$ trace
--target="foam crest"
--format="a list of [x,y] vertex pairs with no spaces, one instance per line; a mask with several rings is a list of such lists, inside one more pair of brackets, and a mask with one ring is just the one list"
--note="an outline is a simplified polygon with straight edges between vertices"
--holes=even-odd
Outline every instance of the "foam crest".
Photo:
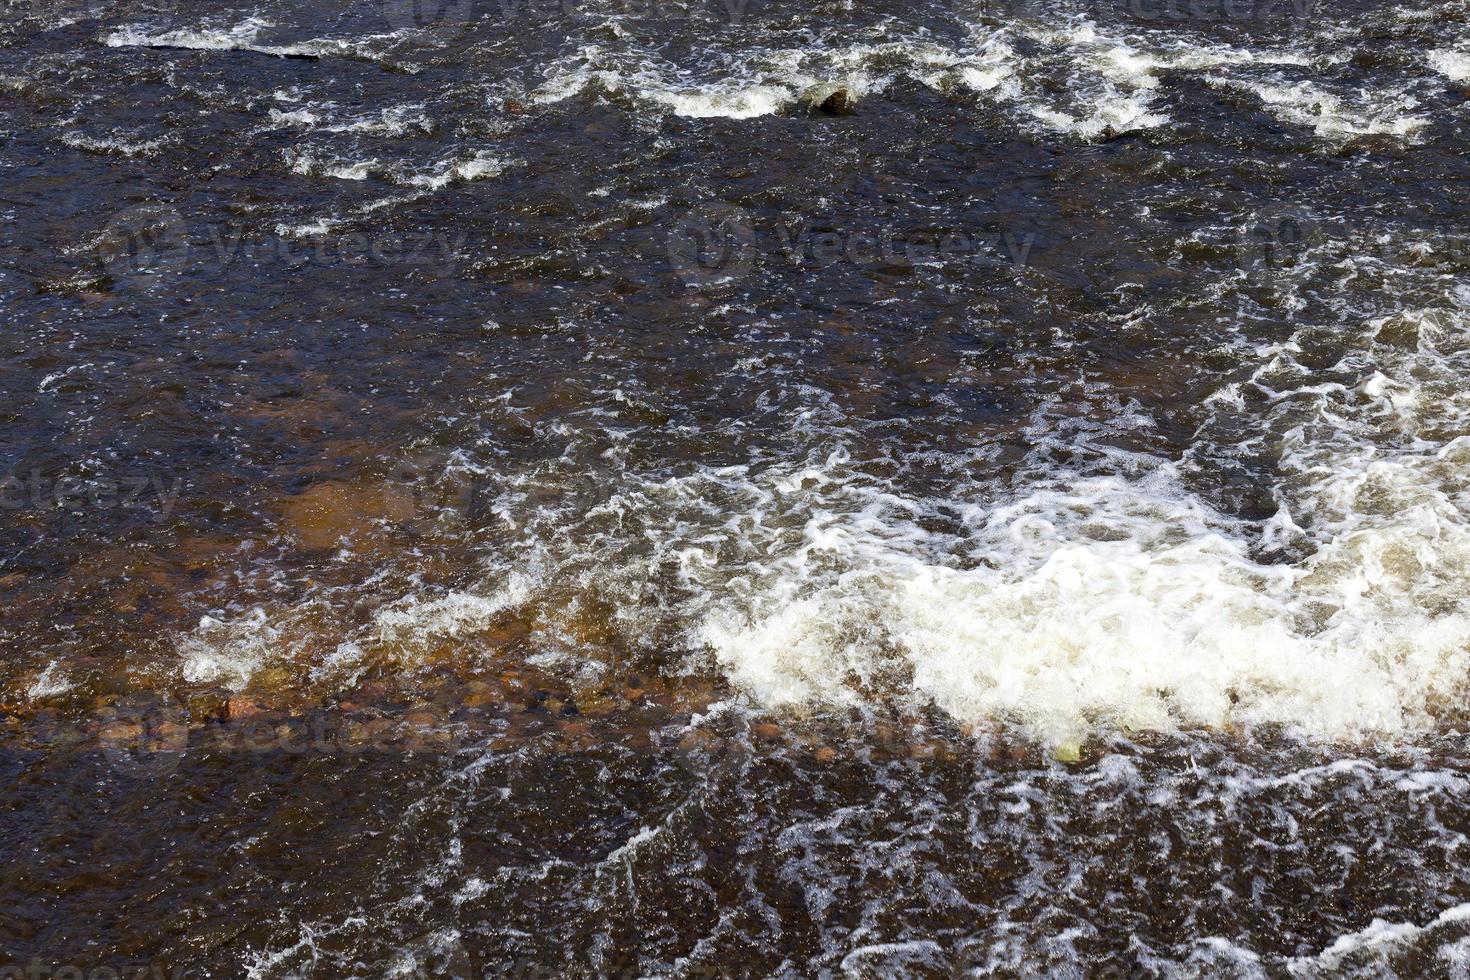
[[262,31],[271,26],[271,22],[259,17],[252,17],[233,25],[189,27],[158,31],[142,25],[131,25],[120,28],[105,36],[104,43],[110,47],[167,47],[194,50],[214,51],[252,48]]
[[[1195,449],[1210,452],[1210,431],[1259,431],[1276,446],[1276,516],[1259,522],[1220,512],[1191,488],[1192,463],[1105,448],[1088,463],[1057,467],[1047,450],[1053,443],[1086,448],[1087,440],[1042,417],[1031,422],[1035,456],[1004,486],[983,477],[990,465],[985,446],[944,461],[955,481],[924,496],[907,491],[893,460],[855,458],[845,444],[851,426],[830,405],[810,404],[789,436],[806,450],[764,453],[739,466],[702,467],[679,474],[619,467],[592,480],[554,466],[509,476],[489,508],[508,533],[475,589],[439,595],[405,581],[363,627],[301,646],[337,649],[342,669],[358,660],[409,666],[449,643],[463,660],[507,615],[531,625],[531,645],[556,669],[595,674],[608,635],[628,645],[710,662],[756,702],[779,709],[893,702],[912,709],[934,704],[965,723],[1006,719],[1059,743],[1107,729],[1146,730],[1280,724],[1320,738],[1413,733],[1455,713],[1470,662],[1466,583],[1470,560],[1470,399],[1459,382],[1470,369],[1470,332],[1459,293],[1443,304],[1367,320],[1345,342],[1343,327],[1305,327],[1287,342],[1261,348],[1257,367],[1216,400]],[[187,674],[239,682],[260,662],[271,630],[309,618],[297,609],[229,628],[210,621],[184,646]],[[1325,350],[1338,358],[1328,373],[1305,366]],[[545,486],[564,486],[555,504],[538,504]]]
[[305,148],[291,148],[286,154],[293,172],[307,176],[322,176],[340,180],[361,181],[378,177],[400,186],[415,188],[430,192],[440,190],[456,182],[467,182],[499,176],[511,163],[484,151],[450,157],[425,167],[416,165],[409,161],[384,162],[376,158],[357,159],[327,158]]
[[[1441,933],[1462,931],[1465,923],[1470,920],[1470,904],[1460,904],[1447,909],[1432,921],[1423,926],[1391,922],[1376,917],[1365,929],[1338,938],[1317,956],[1294,959],[1287,966],[1292,976],[1316,976],[1338,974],[1345,970],[1373,970],[1386,969],[1388,956],[1412,947],[1423,948],[1437,942]],[[1443,946],[1438,951],[1438,958],[1444,966],[1453,966],[1463,970],[1465,965],[1465,943],[1463,938],[1454,946]]]
[[1359,92],[1351,101],[1310,81],[1302,80],[1291,83],[1215,78],[1211,82],[1220,87],[1246,92],[1260,99],[1268,111],[1284,122],[1310,129],[1319,137],[1336,138],[1372,135],[1411,136],[1429,124],[1429,117],[1412,112],[1418,105],[1417,99],[1404,92]]
[[[1265,424],[1284,440],[1282,512],[1261,527],[1225,517],[1188,491],[1175,464],[1137,460],[1145,476],[1048,474],[1009,499],[926,500],[899,498],[885,491],[851,496],[852,479],[836,471],[822,483],[847,488],[848,500],[815,501],[799,542],[788,542],[711,609],[700,633],[732,678],[765,703],[855,702],[879,692],[905,691],[965,719],[1013,717],[1054,738],[1075,738],[1100,723],[1141,730],[1274,722],[1329,736],[1422,729],[1461,691],[1470,653],[1464,572],[1470,565],[1470,437],[1460,436],[1470,409],[1457,381],[1465,369],[1466,326],[1462,310],[1416,310],[1365,324],[1360,349],[1337,367],[1357,377],[1322,386],[1291,356],[1273,356],[1252,378],[1273,400]],[[943,533],[929,529],[947,512],[968,507],[963,523]],[[1271,545],[1283,536],[1294,540],[1303,558],[1282,561]],[[1397,350],[1382,338],[1414,336],[1413,352]]]
[[[367,35],[348,39],[314,38],[288,43],[268,43],[261,37],[276,25],[263,17],[250,17],[238,23],[227,25],[210,24],[161,30],[146,24],[126,25],[109,33],[102,39],[105,46],[117,48],[138,47],[206,51],[245,51],[285,58],[357,57],[378,60],[380,47],[397,43],[401,39],[398,33]],[[415,70],[407,66],[398,66],[406,70]]]
[[970,24],[967,39],[945,42],[925,35],[894,37],[899,29],[885,24],[875,40],[807,44],[801,47],[702,52],[697,64],[676,63],[623,37],[615,48],[592,42],[552,65],[531,98],[542,103],[558,102],[593,87],[629,96],[686,117],[747,119],[774,114],[842,87],[857,99],[882,95],[904,80],[942,91],[965,90],[1016,113],[1022,124],[1086,139],[1167,125],[1172,120],[1155,106],[1164,72],[1216,72],[1219,84],[1238,86],[1287,111],[1296,111],[1321,135],[1379,132],[1407,135],[1425,120],[1393,115],[1393,105],[1359,111],[1307,82],[1293,88],[1242,80],[1218,72],[1267,65],[1307,66],[1313,59],[1294,50],[1260,50],[1194,43],[1160,30],[1122,36],[1103,31],[1088,19],[1070,16],[1055,26],[1018,21],[993,30]]
[[1456,82],[1465,82],[1470,81],[1470,56],[1465,51],[1447,48],[1433,51],[1429,53],[1428,60],[1431,67],[1445,77]]

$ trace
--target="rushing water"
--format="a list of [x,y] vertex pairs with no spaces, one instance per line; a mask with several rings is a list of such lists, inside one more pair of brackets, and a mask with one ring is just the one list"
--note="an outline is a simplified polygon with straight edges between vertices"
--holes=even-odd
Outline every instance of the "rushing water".
[[760,0],[5,0],[0,29],[0,952],[0,976],[385,977],[1470,976],[1470,677],[1470,4],[1341,0],[937,0],[927,3]]

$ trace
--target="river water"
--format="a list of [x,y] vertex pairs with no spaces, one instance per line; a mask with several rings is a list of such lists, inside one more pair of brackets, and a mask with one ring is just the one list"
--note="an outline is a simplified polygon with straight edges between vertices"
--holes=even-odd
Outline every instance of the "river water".
[[1470,645],[1470,5],[1341,0],[817,0],[6,0],[0,35],[0,962],[0,975],[115,977],[1470,977],[1470,747],[1464,734]]

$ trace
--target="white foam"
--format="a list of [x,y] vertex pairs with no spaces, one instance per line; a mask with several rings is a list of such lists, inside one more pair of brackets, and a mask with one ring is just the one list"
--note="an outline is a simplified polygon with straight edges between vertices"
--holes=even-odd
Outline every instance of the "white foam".
[[467,158],[444,161],[433,171],[426,173],[415,173],[397,178],[394,182],[430,190],[438,190],[456,181],[471,181],[500,175],[507,168],[507,162],[484,151],[479,151]]
[[289,656],[293,651],[282,640],[282,631],[263,608],[256,608],[241,616],[232,619],[204,616],[195,630],[179,639],[177,648],[181,661],[181,673],[185,680],[196,683],[219,683],[233,690],[243,689],[253,674],[272,658]]
[[[338,637],[335,643],[324,647],[312,628],[334,609],[334,599],[319,597],[283,608],[255,608],[242,615],[204,616],[196,628],[176,641],[183,677],[190,682],[220,683],[238,691],[261,669],[276,660],[308,665],[313,682],[348,684],[359,675],[365,664],[391,662],[408,671],[420,666],[424,653],[443,643],[475,637],[493,623],[497,615],[525,603],[534,591],[535,579],[517,571],[495,587],[476,591],[461,590],[431,594],[409,586],[396,598],[380,603],[368,622]],[[305,660],[302,655],[306,648],[327,651]],[[466,647],[462,661],[468,665],[474,652]]]
[[1470,53],[1461,50],[1451,49],[1437,49],[1429,53],[1428,58],[1429,64],[1438,72],[1452,81],[1459,82],[1465,82],[1470,81]]
[[116,29],[104,38],[104,44],[110,47],[168,47],[195,50],[219,50],[250,49],[259,34],[272,23],[259,17],[252,17],[234,25],[215,27],[206,26],[154,31],[143,25],[130,25]]
[[[349,39],[315,38],[284,44],[262,43],[261,35],[276,25],[263,17],[251,17],[232,25],[204,25],[161,30],[146,24],[127,25],[112,31],[102,39],[107,47],[150,47],[205,51],[245,51],[280,57],[357,57],[380,61],[380,49],[398,42],[401,36],[396,33],[363,36]],[[416,66],[398,65],[403,70],[416,71]]]
[[1307,976],[1320,975],[1320,971],[1340,971],[1353,960],[1367,960],[1381,964],[1386,956],[1445,927],[1470,921],[1470,903],[1452,906],[1423,927],[1408,923],[1394,923],[1376,918],[1367,927],[1354,933],[1340,937],[1317,956],[1293,959],[1286,966],[1293,976]]
[[311,128],[318,125],[322,117],[310,110],[300,109],[284,112],[273,108],[269,110],[269,119],[272,127],[300,127]]
[[297,128],[327,133],[380,133],[392,136],[400,136],[412,131],[432,134],[435,124],[424,114],[422,105],[408,105],[388,107],[373,113],[333,121],[333,117],[340,108],[331,102],[306,106],[286,111],[275,108],[269,109],[264,129]]
[[[1064,19],[1057,27],[1018,21],[997,32],[976,29],[970,43],[944,45],[922,35],[892,39],[895,30],[885,25],[875,40],[744,51],[705,51],[699,65],[671,65],[657,54],[626,43],[612,49],[589,43],[547,69],[547,81],[528,96],[537,103],[555,103],[592,87],[623,93],[687,117],[748,119],[773,114],[843,87],[857,100],[882,95],[900,80],[911,80],[938,90],[963,89],[1015,110],[1027,123],[1089,140],[1103,133],[1149,129],[1170,123],[1168,115],[1154,109],[1162,72],[1196,72],[1241,66],[1309,64],[1302,53],[1193,44],[1163,31],[1125,38],[1106,33],[1086,19]],[[1048,76],[1065,75],[1066,86],[1048,85]]]
[[130,140],[115,136],[97,137],[76,131],[66,131],[61,138],[63,143],[68,146],[100,154],[119,154],[127,157],[146,156],[156,152],[170,142],[170,137],[165,136],[147,140]]
[[324,160],[308,151],[291,149],[286,152],[292,172],[306,176],[327,176],[335,179],[357,181],[365,180],[382,167],[377,159],[355,160]]
[[1122,40],[1102,36],[1090,22],[1085,21],[1060,30],[1043,29],[1031,32],[1033,37],[1055,46],[1072,62],[1072,70],[1078,72],[1077,83],[1068,86],[1068,96],[1078,104],[1072,112],[1053,107],[1024,87],[1010,94],[1025,111],[1051,129],[1090,138],[1106,132],[1120,132],[1151,128],[1169,122],[1167,115],[1150,111],[1158,84],[1156,71],[1163,63]]
[[275,227],[276,234],[284,238],[310,238],[325,235],[334,227],[339,225],[340,221],[330,218],[322,217],[308,222],[294,223],[278,223]]
[[1248,92],[1258,97],[1270,112],[1285,122],[1311,129],[1319,136],[1334,138],[1372,135],[1411,136],[1429,123],[1428,116],[1413,113],[1418,100],[1404,92],[1362,92],[1354,94],[1356,105],[1310,81],[1276,83],[1227,78],[1212,78],[1211,83],[1220,87]]
[[[1447,623],[1402,610],[1392,619],[1358,608],[1335,628],[1319,631],[1303,611],[1313,600],[1332,601],[1359,584],[1350,580],[1318,591],[1302,587],[1315,569],[1261,567],[1249,558],[1247,543],[1211,528],[1207,517],[1162,475],[1147,490],[1124,480],[1101,480],[1035,492],[986,522],[980,532],[1005,565],[957,570],[924,558],[866,521],[815,525],[801,564],[748,603],[729,604],[708,620],[703,634],[732,678],[767,704],[860,700],[859,687],[889,687],[885,676],[911,674],[910,689],[960,718],[1013,717],[1055,738],[1074,737],[1099,722],[1141,729],[1267,721],[1294,724],[1316,733],[1398,730],[1421,719],[1424,694],[1453,692],[1466,666],[1467,622],[1460,616]],[[1132,532],[1121,541],[1088,541],[1080,522]],[[840,555],[838,567],[819,573],[807,563],[824,550]]]
[[[411,586],[380,607],[369,626],[342,635],[375,658],[405,663],[451,639],[472,655],[476,636],[509,610],[540,622],[538,648],[576,675],[576,658],[598,656],[571,625],[585,596],[596,595],[613,615],[599,622],[632,644],[683,645],[697,658],[707,656],[748,696],[770,708],[866,704],[875,699],[939,707],[960,720],[1010,719],[1049,739],[1068,742],[1100,729],[1161,730],[1274,722],[1329,738],[1420,732],[1463,695],[1470,651],[1465,570],[1470,563],[1470,398],[1460,381],[1470,369],[1470,334],[1462,294],[1453,291],[1444,304],[1347,326],[1304,328],[1288,342],[1261,348],[1257,370],[1230,396],[1205,401],[1219,426],[1268,432],[1281,449],[1276,490],[1283,513],[1256,523],[1219,512],[1189,488],[1190,464],[1100,447],[1045,416],[1032,420],[1035,455],[1004,487],[990,481],[986,446],[945,461],[958,482],[933,496],[913,496],[842,447],[843,415],[818,402],[796,418],[790,437],[810,449],[676,475],[620,470],[600,480],[612,494],[594,505],[571,499],[545,510],[527,496],[567,476],[540,470],[509,476],[492,508],[515,541],[472,593],[437,596]],[[186,671],[195,676],[241,676],[262,650],[248,629],[200,636],[186,650]],[[1326,380],[1303,366],[1324,343],[1339,360]],[[1096,454],[1096,463],[1057,468],[1048,447]],[[1149,426],[1148,418],[1118,410],[1111,425]],[[277,623],[305,622],[299,611],[284,611]]]
[[398,185],[435,192],[455,182],[466,182],[498,176],[513,163],[483,151],[439,161],[427,168],[405,161],[385,162],[376,158],[358,159],[325,158],[308,149],[293,148],[286,150],[286,157],[293,172],[307,176],[323,176],[341,180],[360,181],[376,176]]
[[432,598],[412,593],[378,610],[373,617],[364,641],[376,646],[422,646],[424,640],[435,638],[453,638],[488,626],[498,614],[523,602],[530,595],[530,582],[523,576],[513,576],[510,584],[498,592],[483,594],[459,591]]
[[33,699],[50,697],[67,692],[75,686],[65,675],[65,670],[59,661],[51,661],[28,687],[26,693],[29,698]]
[[795,94],[790,87],[769,84],[741,85],[735,82],[690,89],[651,88],[643,90],[642,95],[669,106],[677,115],[702,118],[713,117],[744,119],[775,113],[794,100]]
[[[813,482],[842,492],[804,500],[812,514],[799,535],[749,562],[710,611],[699,634],[734,681],[765,703],[860,702],[876,691],[907,691],[962,718],[1010,717],[1054,738],[1073,738],[1100,723],[1144,730],[1275,721],[1321,735],[1408,731],[1431,725],[1433,708],[1462,693],[1470,651],[1464,570],[1470,564],[1470,437],[1455,435],[1470,416],[1470,398],[1454,393],[1465,359],[1467,333],[1463,310],[1419,310],[1363,325],[1362,375],[1357,385],[1311,385],[1295,363],[1273,353],[1254,382],[1280,386],[1270,424],[1281,427],[1295,530],[1310,550],[1296,563],[1256,558],[1267,532],[1223,517],[1184,488],[1175,464],[1134,460],[1144,476],[1048,475],[1001,502],[907,499],[863,484],[842,457],[762,486],[756,526],[777,522],[782,497]],[[920,519],[968,505],[963,530],[934,533]],[[1412,355],[1393,351],[1379,336],[1405,333],[1407,323],[1418,339]],[[714,552],[687,562],[688,569],[719,567]]]
[[719,117],[745,119],[776,113],[796,99],[802,84],[784,72],[776,76],[743,74],[704,82],[693,81],[683,76],[667,77],[650,61],[629,58],[603,51],[599,46],[589,44],[572,57],[548,70],[548,80],[530,95],[533,102],[545,104],[562,101],[594,85],[613,91],[622,92],[664,107],[678,115],[701,118]]
[[711,63],[697,67],[671,66],[651,52],[588,45],[547,69],[547,81],[530,95],[534,102],[555,103],[593,86],[630,95],[687,117],[747,119],[773,114],[800,102],[819,103],[825,95],[842,88],[856,100],[881,93],[900,78],[914,78],[937,87],[951,84],[961,71],[976,89],[997,85],[1010,69],[1002,63],[1004,48],[964,54],[926,41],[900,41],[729,52],[716,50],[705,52]]

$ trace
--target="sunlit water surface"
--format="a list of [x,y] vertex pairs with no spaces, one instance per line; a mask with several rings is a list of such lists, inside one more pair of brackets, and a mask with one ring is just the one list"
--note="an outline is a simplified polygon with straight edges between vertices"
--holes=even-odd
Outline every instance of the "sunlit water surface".
[[1470,747],[1465,740],[1470,588],[1470,37],[1466,3],[788,3],[194,3],[12,2],[0,24],[0,645],[0,938],[8,965],[219,977],[1470,976]]

